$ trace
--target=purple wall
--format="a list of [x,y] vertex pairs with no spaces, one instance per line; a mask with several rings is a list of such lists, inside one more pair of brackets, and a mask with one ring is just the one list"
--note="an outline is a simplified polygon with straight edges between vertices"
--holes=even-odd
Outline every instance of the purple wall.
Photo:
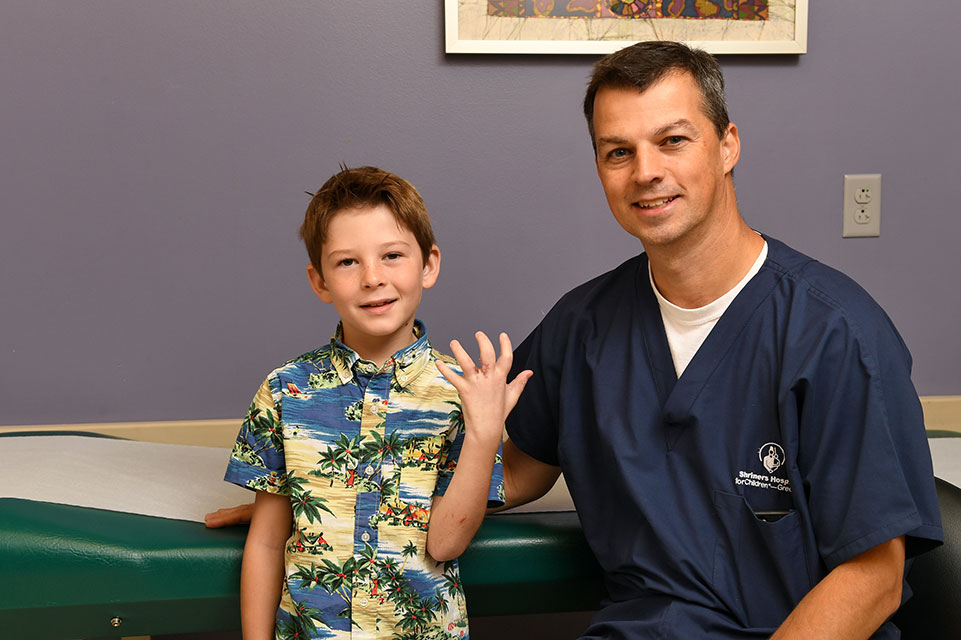
[[[377,164],[413,180],[427,200],[444,255],[440,284],[427,294],[422,310],[438,346],[479,329],[509,331],[519,342],[566,289],[624,260],[639,248],[610,217],[597,179],[579,105],[592,56],[446,56],[444,52],[441,2],[259,2],[5,0],[0,16],[0,115],[0,257],[0,380],[1,424],[238,417],[268,369],[329,339],[335,313],[312,296],[305,277],[306,255],[295,236],[308,196],[341,162]],[[943,0],[916,6],[888,0],[811,3],[809,53],[803,56],[724,56],[732,118],[740,125],[743,148],[736,179],[742,212],[751,224],[853,275],[887,308],[915,356],[915,382],[921,394],[961,394],[959,314],[961,162],[960,4]],[[883,173],[882,238],[841,239],[842,173]]]

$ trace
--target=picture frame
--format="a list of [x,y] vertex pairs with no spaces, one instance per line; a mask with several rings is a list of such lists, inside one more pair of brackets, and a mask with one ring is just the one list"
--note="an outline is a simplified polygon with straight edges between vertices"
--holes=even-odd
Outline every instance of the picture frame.
[[445,0],[445,36],[447,53],[470,54],[607,54],[639,41],[654,40],[676,40],[715,54],[805,54],[807,49],[808,0],[629,0]]

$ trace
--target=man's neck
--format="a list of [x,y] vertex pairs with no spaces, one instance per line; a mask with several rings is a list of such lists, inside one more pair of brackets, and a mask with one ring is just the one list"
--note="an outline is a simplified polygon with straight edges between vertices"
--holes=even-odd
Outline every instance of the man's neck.
[[699,308],[711,303],[732,289],[750,270],[764,246],[764,239],[747,225],[740,216],[736,215],[727,219],[724,224],[714,228],[702,237],[695,237],[676,246],[654,247],[647,251],[654,280],[659,291],[668,301],[682,308]]

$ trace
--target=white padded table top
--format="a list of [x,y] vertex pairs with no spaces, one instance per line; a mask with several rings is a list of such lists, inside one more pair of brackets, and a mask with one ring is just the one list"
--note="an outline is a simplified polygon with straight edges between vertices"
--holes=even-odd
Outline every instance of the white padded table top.
[[[203,515],[217,509],[253,501],[253,492],[222,481],[230,450],[221,448],[162,444],[78,436],[17,436],[0,438],[0,497],[19,498],[89,507],[168,518],[203,522]],[[936,476],[961,487],[961,438],[935,438],[929,441]],[[574,510],[570,495],[562,475],[554,488],[541,499],[511,510],[511,512],[562,511]]]
[[941,438],[932,438],[928,440],[931,452],[935,475],[940,478],[947,481],[961,488],[961,437],[943,437]]
[[201,522],[205,513],[224,507],[253,501],[253,492],[222,481],[230,451],[221,448],[160,444],[114,439],[78,436],[14,436],[0,438],[0,496],[50,502]]

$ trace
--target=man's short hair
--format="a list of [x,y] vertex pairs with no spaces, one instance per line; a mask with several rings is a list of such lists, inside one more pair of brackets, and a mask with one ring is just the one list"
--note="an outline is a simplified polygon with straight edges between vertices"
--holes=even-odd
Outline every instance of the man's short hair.
[[595,96],[600,88],[635,88],[641,93],[670,73],[687,72],[693,77],[701,92],[703,112],[713,123],[719,138],[723,136],[729,121],[724,90],[723,74],[715,57],[706,52],[673,41],[650,41],[635,44],[605,56],[595,63],[583,104],[593,147],[596,154],[596,144],[593,120]]
[[311,263],[318,272],[322,274],[322,247],[327,238],[330,221],[340,212],[349,209],[386,205],[400,225],[414,235],[426,263],[435,240],[427,210],[422,197],[410,182],[394,174],[372,166],[349,168],[345,166],[340,171],[329,178],[312,198],[307,208],[299,233],[306,246]]

